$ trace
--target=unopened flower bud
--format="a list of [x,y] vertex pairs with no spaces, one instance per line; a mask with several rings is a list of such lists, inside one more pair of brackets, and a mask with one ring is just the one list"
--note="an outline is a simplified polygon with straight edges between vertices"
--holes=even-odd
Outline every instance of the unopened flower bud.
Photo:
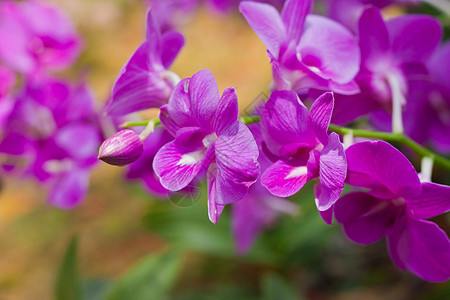
[[143,151],[143,143],[138,134],[131,130],[127,129],[128,130],[122,130],[118,132],[103,142],[99,150],[99,154],[98,158],[106,163],[111,165],[122,166],[129,164],[137,160],[141,155]]

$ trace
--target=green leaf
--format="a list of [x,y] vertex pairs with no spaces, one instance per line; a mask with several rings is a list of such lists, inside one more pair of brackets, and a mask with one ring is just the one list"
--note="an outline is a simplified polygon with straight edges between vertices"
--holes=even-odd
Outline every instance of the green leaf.
[[291,286],[280,276],[276,274],[266,274],[262,279],[261,284],[262,300],[276,300],[280,299],[287,300],[300,300],[301,298]]
[[134,266],[121,278],[117,282],[112,284],[111,288],[107,292],[106,300],[118,300],[131,299],[133,300],[164,299],[174,284],[178,274],[182,261],[182,255],[177,252],[172,251],[156,255],[150,255],[141,260]]
[[78,271],[77,248],[77,237],[73,237],[70,242],[68,246],[61,264],[59,269],[58,274],[55,285],[54,296],[55,300],[82,300],[81,284]]

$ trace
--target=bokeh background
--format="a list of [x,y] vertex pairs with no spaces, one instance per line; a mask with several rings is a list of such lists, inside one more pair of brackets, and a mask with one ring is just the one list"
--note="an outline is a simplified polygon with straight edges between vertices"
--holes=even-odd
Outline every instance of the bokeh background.
[[[31,181],[3,178],[0,197],[0,300],[55,299],[55,283],[70,284],[79,280],[69,277],[57,279],[69,265],[77,265],[83,299],[269,299],[450,299],[450,283],[427,283],[406,272],[399,272],[392,264],[385,250],[384,242],[365,247],[353,244],[346,239],[339,228],[326,226],[315,209],[311,185],[291,200],[300,206],[300,215],[284,217],[262,236],[257,241],[252,250],[245,256],[236,255],[230,229],[229,208],[225,211],[217,225],[210,224],[207,215],[205,193],[201,193],[191,206],[151,198],[137,182],[126,182],[120,168],[99,164],[93,173],[89,195],[81,206],[71,211],[62,211],[47,204],[45,192]],[[221,90],[229,86],[236,87],[241,108],[244,112],[255,101],[268,94],[267,88],[271,81],[270,67],[264,46],[239,14],[218,15],[203,8],[195,14],[182,30],[187,44],[171,69],[182,78],[190,76],[202,68],[210,69],[216,78]],[[87,72],[88,80],[101,106],[108,100],[112,86],[120,69],[144,38],[146,6],[142,0],[47,0],[63,8],[70,16],[84,40],[84,52],[74,67],[62,76],[75,79],[80,72]],[[77,239],[76,253],[66,250],[75,235]],[[448,228],[448,217],[443,216],[439,222]],[[77,299],[67,286],[67,299]],[[397,8],[389,8],[395,14]]]

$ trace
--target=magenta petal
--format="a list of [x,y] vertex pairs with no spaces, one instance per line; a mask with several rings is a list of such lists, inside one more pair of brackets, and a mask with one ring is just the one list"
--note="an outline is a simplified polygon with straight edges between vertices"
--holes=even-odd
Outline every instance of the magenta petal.
[[203,127],[207,128],[212,127],[212,123],[218,107],[220,95],[219,94],[219,89],[213,74],[209,70],[205,69],[193,75],[189,81],[188,89],[191,102],[191,113],[194,119],[198,121]]
[[241,200],[247,194],[249,186],[253,184],[258,178],[260,171],[260,167],[257,160],[259,155],[258,147],[249,129],[243,123],[236,121],[233,125],[224,129],[215,142],[215,150],[217,169],[217,187],[216,202],[223,205]]
[[450,209],[450,187],[433,183],[422,183],[422,192],[419,196],[406,199],[408,209],[410,209],[413,216],[418,219],[425,219],[429,218],[448,212]]
[[207,178],[208,200],[208,214],[209,218],[212,223],[216,224],[223,210],[224,206],[219,204],[216,202],[217,190],[217,170],[216,165],[212,164],[209,168],[207,174]]
[[308,122],[308,110],[300,100],[297,94],[293,91],[273,91],[269,99],[265,104],[261,112],[261,124],[265,141],[267,146],[272,153],[281,156],[281,151],[284,146],[292,143],[303,144],[303,146],[315,146],[316,139],[312,130]]
[[316,200],[316,204],[319,211],[326,211],[337,201],[344,187],[345,180],[347,175],[347,163],[344,148],[337,133],[332,132],[328,141],[321,153],[320,158],[320,178],[321,190]]
[[375,141],[371,142],[367,141],[354,144],[347,149],[346,152],[348,167],[348,183],[356,186],[369,188],[375,191],[380,190],[388,190],[398,197],[416,197],[420,195],[422,187],[417,174],[414,168],[407,158],[399,151],[389,144],[383,141]]
[[286,31],[279,12],[272,6],[267,4],[257,3],[250,1],[245,1],[240,4],[239,8],[249,24],[267,48],[274,56],[278,58],[281,46],[287,38]]
[[86,196],[89,182],[89,175],[87,171],[81,170],[72,170],[69,172],[65,173],[58,177],[55,183],[52,187],[49,196],[49,202],[53,205],[63,209],[70,209],[80,204],[84,197]]
[[414,219],[404,215],[402,219],[398,220],[396,225],[392,234],[388,236],[388,245],[391,257],[399,268],[405,268],[425,280],[432,281],[447,281],[450,277],[450,242],[446,234],[437,224],[427,221]]
[[335,82],[340,84],[344,84],[352,81],[359,71],[360,61],[360,51],[355,38],[350,31],[338,23],[324,17],[315,15],[309,15],[306,20],[304,31],[298,47],[302,63],[309,67],[316,74],[325,79],[330,79]]
[[223,93],[219,103],[218,110],[217,108],[214,124],[214,130],[219,136],[224,128],[231,126],[238,118],[239,114],[238,100],[235,89],[233,88],[227,88]]
[[345,233],[349,239],[357,243],[364,244],[370,244],[379,240],[388,233],[396,220],[397,210],[392,208],[388,200],[382,200],[371,196],[366,193],[360,192],[355,192],[344,195],[334,204],[334,214],[336,221],[342,224]]
[[362,64],[370,70],[374,70],[378,62],[383,59],[388,59],[389,57],[390,44],[388,31],[380,11],[374,7],[370,7],[364,10],[359,21],[359,43],[361,50],[361,54]]
[[201,143],[201,137],[197,136],[198,140],[190,144],[184,144],[179,142],[180,139],[189,140],[193,135],[197,135],[198,130],[194,129],[191,129],[177,136],[176,140],[165,145],[156,154],[153,163],[153,169],[160,179],[162,185],[167,189],[173,191],[177,191],[187,186],[200,171],[202,167],[202,162],[207,150]]
[[149,42],[149,55],[151,56],[155,55],[159,55],[160,52],[161,54],[161,31],[158,23],[156,18],[153,15],[151,9],[147,14],[146,35],[146,41]]
[[423,61],[429,58],[441,41],[442,35],[442,27],[439,21],[429,16],[423,15],[404,15],[392,19],[386,22],[387,27],[390,35],[391,40],[392,50],[398,61],[403,62]]
[[326,143],[328,139],[328,127],[330,123],[334,105],[334,98],[332,93],[329,92],[322,95],[315,100],[311,107],[309,115],[309,121],[311,124],[317,137],[322,144]]
[[167,131],[174,137],[176,136],[176,132],[181,128],[172,118],[170,118],[169,112],[168,105],[164,105],[160,108],[159,117],[159,118],[162,124]]
[[78,123],[72,123],[60,129],[57,133],[54,138],[57,145],[63,149],[73,158],[79,160],[83,160],[91,158],[96,156],[97,151],[100,144],[100,134],[98,128],[86,124]]
[[264,171],[261,177],[261,181],[262,185],[266,187],[272,194],[281,197],[286,197],[291,196],[298,192],[308,180],[308,171],[306,166],[291,165],[286,162],[282,160],[279,160]]
[[[172,124],[168,126],[168,130],[171,131],[170,127],[176,127],[180,128],[188,126],[199,126],[200,124],[193,118],[192,114],[191,99],[189,93],[190,79],[186,78],[181,80],[176,86],[173,91],[170,97],[168,104],[165,109],[165,112],[167,112],[167,116]],[[166,127],[166,118],[161,119],[161,120]]]
[[158,108],[168,101],[172,88],[161,77],[159,73],[155,68],[163,70],[159,61],[150,61],[148,55],[151,46],[149,42],[145,42],[138,48],[129,61],[123,68],[113,88],[112,100],[107,105],[106,110],[109,115],[122,115],[150,108]]
[[288,34],[289,39],[295,41],[296,45],[300,41],[301,35],[303,31],[305,21],[307,16],[310,12],[312,8],[313,4],[313,0],[287,0],[284,5],[281,15],[282,15],[282,19]]
[[182,34],[176,31],[167,31],[162,35],[161,40],[162,43],[161,48],[161,58],[163,66],[167,69],[171,66],[173,62],[181,50],[185,43],[185,40]]

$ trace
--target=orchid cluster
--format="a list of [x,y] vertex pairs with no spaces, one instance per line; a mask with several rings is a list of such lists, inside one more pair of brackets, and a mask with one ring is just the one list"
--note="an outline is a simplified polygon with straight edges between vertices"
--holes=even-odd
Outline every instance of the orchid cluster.
[[[273,223],[281,214],[296,214],[296,205],[285,198],[295,194],[309,181],[315,181],[316,206],[324,221],[331,225],[334,218],[350,240],[360,244],[370,244],[385,237],[391,258],[399,269],[405,269],[428,281],[444,281],[450,279],[450,241],[446,233],[435,223],[427,219],[450,211],[450,187],[430,182],[433,163],[449,170],[450,162],[444,155],[450,154],[450,82],[446,73],[450,59],[450,44],[442,42],[442,25],[432,16],[404,14],[387,20],[379,9],[393,3],[418,5],[418,1],[325,1],[328,13],[324,15],[313,14],[313,0],[276,1],[281,10],[266,1],[209,1],[217,7],[227,10],[236,6],[266,47],[273,74],[270,97],[263,103],[255,107],[253,115],[240,117],[235,88],[226,88],[221,95],[212,73],[207,70],[200,70],[189,78],[181,79],[168,69],[184,45],[183,35],[173,29],[181,25],[170,21],[183,10],[187,13],[194,11],[199,1],[150,1],[152,6],[148,14],[146,39],[122,69],[114,86],[112,97],[106,108],[107,115],[116,117],[151,108],[159,108],[159,118],[153,120],[123,123],[124,128],[136,127],[137,132],[130,129],[121,130],[103,143],[99,158],[113,165],[128,165],[128,178],[141,178],[149,192],[160,197],[166,197],[206,179],[208,195],[208,216],[216,224],[225,206],[231,204],[234,236],[240,253],[248,251],[258,234]],[[416,161],[415,153],[423,157],[422,172],[418,174],[410,161],[400,150]],[[350,122],[354,128],[339,127]],[[352,192],[343,194],[346,184]],[[385,141],[396,142],[397,148]],[[373,128],[383,131],[368,131]]]
[[3,176],[11,174],[34,178],[48,189],[50,203],[64,209],[72,208],[80,203],[86,195],[89,181],[89,171],[96,163],[97,150],[102,138],[93,96],[83,79],[75,84],[52,75],[55,71],[64,70],[71,66],[79,55],[82,44],[80,39],[68,17],[57,8],[36,0],[30,0],[21,2],[7,1],[0,1],[0,121],[1,139],[0,143],[1,169]]

